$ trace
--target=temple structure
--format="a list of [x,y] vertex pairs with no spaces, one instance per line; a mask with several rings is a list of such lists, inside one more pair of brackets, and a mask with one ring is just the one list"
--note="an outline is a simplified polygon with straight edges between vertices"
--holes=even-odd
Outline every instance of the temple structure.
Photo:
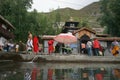
[[12,31],[15,30],[14,26],[7,20],[3,17],[0,15],[0,45],[4,45],[4,44],[6,41],[14,38],[14,33],[13,35]]
[[[76,53],[80,53],[81,51],[81,45],[80,47],[81,43],[85,43],[86,44],[88,40],[92,40],[91,41],[95,38],[97,38],[100,42],[102,47],[106,48],[105,49],[110,47],[112,41],[116,40],[115,39],[119,42],[120,42],[120,38],[118,37],[112,37],[107,34],[101,34],[101,31],[98,31],[98,29],[96,30],[92,28],[86,27],[79,27],[79,22],[77,22],[70,20],[72,21],[69,21],[65,22],[65,23],[62,29],[61,33],[66,33],[70,32],[75,36],[77,37],[77,43],[71,44],[69,45],[73,48],[73,52]],[[47,46],[47,41],[53,39],[55,39],[53,38],[57,35],[52,36],[54,35],[43,35],[42,40],[43,38],[44,44],[43,43],[44,51],[47,52],[48,44]],[[55,40],[54,45],[55,46],[57,42]],[[99,30],[101,30],[100,27]]]

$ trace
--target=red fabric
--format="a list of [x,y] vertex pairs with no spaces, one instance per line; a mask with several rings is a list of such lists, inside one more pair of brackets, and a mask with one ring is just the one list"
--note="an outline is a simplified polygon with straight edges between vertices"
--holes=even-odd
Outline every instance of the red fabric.
[[48,50],[49,54],[53,52],[54,50],[54,46],[53,45],[54,41],[53,40],[49,40],[48,43]]
[[97,80],[103,80],[103,75],[100,73],[99,73],[95,75],[96,79]]
[[33,68],[31,76],[31,80],[37,80],[37,69],[35,68]]
[[99,50],[103,52],[103,49],[101,45],[99,46]]
[[37,53],[39,50],[39,45],[38,47],[39,42],[37,37],[36,35],[33,39],[34,52]]
[[96,40],[98,39],[94,40],[93,44],[93,48],[100,48],[100,44],[98,40]]
[[52,69],[48,69],[48,80],[52,80],[53,72],[53,70]]

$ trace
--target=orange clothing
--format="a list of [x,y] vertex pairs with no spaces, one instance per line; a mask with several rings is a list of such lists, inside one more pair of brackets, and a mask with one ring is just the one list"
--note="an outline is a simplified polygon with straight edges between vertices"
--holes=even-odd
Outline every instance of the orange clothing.
[[115,57],[116,56],[119,54],[119,45],[118,47],[117,45],[113,47],[112,49],[112,53]]

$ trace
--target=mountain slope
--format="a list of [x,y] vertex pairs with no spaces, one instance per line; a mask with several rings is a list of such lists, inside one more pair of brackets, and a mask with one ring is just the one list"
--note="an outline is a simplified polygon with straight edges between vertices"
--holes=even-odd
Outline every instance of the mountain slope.
[[64,22],[69,20],[71,16],[72,18],[73,16],[74,21],[78,21],[79,22],[83,21],[87,21],[89,27],[102,27],[98,24],[100,23],[97,21],[100,16],[101,16],[100,11],[100,2],[95,2],[79,10],[75,10],[70,8],[65,8],[54,10],[48,13],[45,13],[49,18],[54,19],[55,19],[55,16],[58,12],[60,14],[61,18],[61,22]]

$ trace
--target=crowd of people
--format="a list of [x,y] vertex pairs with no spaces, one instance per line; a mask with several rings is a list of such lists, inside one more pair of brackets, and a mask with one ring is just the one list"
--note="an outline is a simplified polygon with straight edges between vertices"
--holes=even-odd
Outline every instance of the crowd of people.
[[[89,56],[104,56],[104,53],[105,49],[97,38],[96,38],[92,40],[89,40],[85,43],[81,43],[80,48],[80,52],[81,54],[85,54]],[[66,47],[63,43],[59,43],[59,42],[54,46],[53,47],[54,41],[55,40],[49,40],[48,43],[48,54],[57,53],[68,54],[72,52],[72,48],[68,47],[69,46]],[[112,56],[117,56],[119,53],[119,44],[115,39],[111,44],[111,46],[109,50],[110,50],[110,54],[114,55]]]
[[[34,36],[30,33],[32,32],[28,32],[28,39],[25,45],[22,41],[18,41],[20,42],[14,44],[9,42],[8,40],[4,45],[5,46],[0,46],[0,51],[7,51],[5,52],[13,51],[17,52],[22,51],[35,52],[33,53],[37,54],[42,51],[42,47],[40,46],[39,39],[35,34]],[[103,46],[101,46],[101,44],[96,38],[92,40],[88,40],[85,44],[83,41],[80,45],[80,50],[81,52],[79,53],[83,54],[87,54],[89,56],[104,56],[104,52],[105,50]],[[72,49],[69,49],[71,48],[65,46],[63,43],[59,43],[59,41],[54,47],[54,40],[49,40],[48,43],[48,53],[49,55],[53,53],[59,53],[63,52],[61,53],[67,53],[65,54],[71,53]],[[120,48],[119,43],[118,44],[117,40],[114,40],[111,44],[111,45],[110,49],[109,49],[113,56],[118,56]]]
[[8,52],[13,50],[14,46],[14,44],[12,42],[6,41],[5,42],[3,45],[0,45],[0,51],[3,51]]
[[16,43],[10,42],[11,41],[6,41],[4,45],[0,46],[0,51],[5,52],[14,52],[25,51],[26,48],[24,43],[21,41],[20,41]]
[[[85,45],[85,43],[81,43],[81,52],[82,54],[86,54],[90,56],[104,56],[104,53],[105,49],[97,39],[96,38],[92,41],[90,40],[89,39]],[[120,49],[119,43],[118,43],[116,39],[113,39],[115,40],[111,43],[110,50],[109,48],[110,54],[111,52],[113,56],[118,56]]]
[[41,50],[43,48],[40,48],[39,38],[35,35],[34,36],[30,33],[32,32],[28,32],[29,35],[28,36],[27,45],[26,43],[26,48],[28,52],[30,51],[31,52],[35,52],[33,53],[38,54]]
[[36,53],[34,54],[38,54],[42,49],[41,45],[39,43],[39,39],[35,34],[34,36],[30,33],[32,32],[28,32],[28,39],[26,43],[24,43],[21,41],[20,41],[16,43],[11,42],[7,41],[5,43],[3,46],[0,46],[0,51],[9,52],[15,52],[26,51],[31,52],[29,51]]
[[[81,50],[80,48],[81,54],[86,54],[90,56],[96,55],[97,56],[105,55],[104,54],[103,55],[104,49],[101,45],[100,42],[96,39],[95,39],[92,41],[88,40],[87,43],[81,43],[81,47],[80,45]],[[54,52],[55,53],[61,53],[62,51],[62,54],[66,53],[67,54],[71,53],[72,48],[68,47],[70,46],[65,46],[64,43],[59,43],[59,42],[54,46],[53,47],[54,41],[53,40],[49,40],[48,43],[48,53],[51,54]]]
[[104,49],[101,45],[99,41],[95,38],[93,41],[89,40],[88,40],[86,44],[85,43],[81,43],[81,52],[82,54],[86,54],[90,56],[95,56],[93,55],[98,56],[103,56],[104,54]]

